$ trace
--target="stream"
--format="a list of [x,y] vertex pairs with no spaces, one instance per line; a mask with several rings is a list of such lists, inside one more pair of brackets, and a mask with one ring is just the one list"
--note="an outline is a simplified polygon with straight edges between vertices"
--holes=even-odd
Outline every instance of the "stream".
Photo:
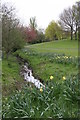
[[41,87],[45,88],[45,84],[44,86],[40,81],[41,80],[36,79],[32,74],[32,69],[31,71],[28,67],[28,63],[24,63],[26,64],[22,65],[22,68],[20,74],[25,78],[23,79],[29,83],[33,83],[36,87],[36,88],[40,89]]

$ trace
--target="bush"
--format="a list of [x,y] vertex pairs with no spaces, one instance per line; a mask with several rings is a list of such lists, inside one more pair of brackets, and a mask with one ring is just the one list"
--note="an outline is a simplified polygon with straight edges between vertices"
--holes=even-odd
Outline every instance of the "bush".
[[12,6],[10,7],[4,4],[2,6],[2,15],[3,13],[2,18],[2,47],[4,52],[5,52],[8,58],[8,55],[12,52],[16,51],[17,49],[21,49],[22,48],[24,43],[23,38],[22,32],[20,31],[19,20],[17,19],[16,18],[14,14],[14,12],[15,12],[13,7]]

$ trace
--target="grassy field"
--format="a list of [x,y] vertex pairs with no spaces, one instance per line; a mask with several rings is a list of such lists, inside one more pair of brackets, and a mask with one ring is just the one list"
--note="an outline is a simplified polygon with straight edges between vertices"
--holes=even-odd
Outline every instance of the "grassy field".
[[[43,84],[45,84],[45,89],[41,88],[42,90],[37,89],[33,86],[31,87],[27,85],[27,82],[25,83],[23,88],[20,90],[17,89],[17,92],[13,93],[10,97],[6,96],[6,97],[3,102],[3,118],[9,117],[22,118],[32,117],[33,118],[44,118],[42,117],[49,118],[73,118],[78,117],[78,99],[79,101],[78,95],[80,91],[78,88],[78,56],[77,58],[78,52],[78,42],[76,41],[71,41],[63,40],[65,41],[60,41],[50,42],[38,44],[33,45],[25,46],[25,48],[16,52],[13,57],[10,57],[8,61],[4,60],[3,61],[3,84],[5,88],[5,89],[9,91],[10,85],[14,83],[18,80],[18,85],[20,80],[21,81],[22,81],[19,75],[20,66],[16,60],[15,56],[19,56],[28,62],[29,66],[33,71],[33,75],[37,78],[43,81]],[[51,77],[52,75],[52,79],[50,79]]]
[[59,53],[62,54],[60,53],[64,54],[63,53],[67,55],[78,56],[78,41],[72,40],[74,41],[68,40],[63,40],[61,41],[55,41],[44,43],[37,44],[28,46],[29,48],[38,52],[39,53]]

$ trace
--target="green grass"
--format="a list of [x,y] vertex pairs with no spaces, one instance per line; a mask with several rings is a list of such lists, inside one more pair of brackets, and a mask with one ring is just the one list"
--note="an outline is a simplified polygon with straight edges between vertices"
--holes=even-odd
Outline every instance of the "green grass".
[[45,89],[43,89],[43,92],[40,92],[40,90],[35,88],[36,87],[30,87],[26,84],[22,90],[20,91],[16,91],[16,94],[11,94],[13,95],[6,99],[5,98],[5,102],[3,102],[3,118],[35,118],[74,118],[74,119],[78,117],[78,104],[77,102],[79,98],[78,93],[80,90],[78,90],[78,76],[75,76],[75,78],[73,77],[69,78],[69,76],[66,81],[62,81],[62,83],[52,82],[54,81],[49,81],[49,82]]
[[[29,48],[38,52],[39,53],[63,53],[67,55],[78,56],[78,41],[74,40],[73,41],[69,40],[64,40],[60,41],[55,41],[43,43],[32,45],[28,46],[28,48]],[[25,47],[27,48],[27,46]]]
[[[43,83],[45,84],[45,89],[42,88],[44,92],[40,92],[40,90],[35,88],[31,83],[31,87],[27,85],[27,82],[22,89],[17,91],[8,97],[8,96],[4,99],[3,104],[3,118],[9,117],[18,118],[50,118],[48,117],[55,118],[74,118],[78,117],[78,104],[79,96],[80,91],[78,87],[78,57],[76,57],[78,54],[78,42],[76,41],[70,41],[65,40],[63,41],[49,42],[27,46],[22,50],[20,50],[14,53],[15,57],[17,55],[27,61],[29,65],[29,67],[31,67],[33,71],[33,75],[37,78],[38,78],[44,81]],[[18,78],[20,78],[19,73],[20,67],[14,56],[11,56],[8,61],[4,59],[3,62],[3,84],[5,88],[9,90],[11,85],[12,85],[16,82],[13,82],[19,80],[18,84],[21,80]],[[50,81],[50,76],[54,76],[55,77],[51,80]],[[65,76],[67,80],[63,80],[63,76]]]
[[[78,58],[76,57],[66,56],[62,54],[46,53],[44,54],[38,53],[29,49],[25,50],[25,48],[22,52],[20,51],[16,52],[16,54],[17,54],[24,59],[28,61],[29,65],[33,70],[33,72],[34,76],[45,81],[49,80],[49,78],[52,74],[54,77],[54,79],[55,81],[61,79],[62,76],[71,76],[73,74],[77,74],[78,72]],[[69,58],[64,58],[67,57]]]
[[7,96],[13,92],[16,90],[14,89],[20,89],[22,84],[24,83],[23,80],[20,75],[20,66],[16,58],[17,57],[15,57],[12,55],[10,55],[8,59],[8,60],[4,58],[2,61],[2,90],[3,96],[4,98],[7,94]]
[[[73,41],[69,40],[64,40],[60,41],[56,41],[43,43],[37,44],[32,45],[28,46],[25,47],[25,55],[23,55],[22,54],[24,54],[23,52],[21,55],[22,55],[22,58],[23,57],[29,61],[29,63],[31,66],[34,72],[34,75],[37,76],[42,79],[46,81],[47,79],[48,81],[49,76],[52,75],[57,76],[54,74],[57,74],[61,76],[64,75],[64,76],[68,76],[72,74],[76,74],[78,71],[78,66],[76,67],[72,64],[76,64],[78,61],[76,60],[76,56],[78,56],[78,41],[74,40]],[[72,58],[64,59],[63,57],[65,56],[72,57],[74,58]],[[56,56],[60,56],[60,58],[56,58]]]

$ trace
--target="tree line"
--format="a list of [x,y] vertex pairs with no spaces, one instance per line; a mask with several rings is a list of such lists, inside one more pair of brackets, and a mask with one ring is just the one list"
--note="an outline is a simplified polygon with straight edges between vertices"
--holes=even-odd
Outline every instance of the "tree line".
[[75,40],[79,39],[78,38],[78,30],[79,16],[79,8],[77,2],[76,4],[71,7],[70,7],[66,9],[64,9],[64,11],[60,14],[58,22],[56,23],[52,21],[48,26],[48,28],[46,30],[46,36],[51,39],[55,39],[55,35],[56,37],[56,39],[66,38],[70,36],[70,38],[72,41],[74,36],[75,36]]
[[69,7],[68,9],[64,9],[63,13],[61,13],[59,22],[60,24],[63,29],[63,30],[68,31],[70,31],[71,36],[71,40],[73,40],[73,34],[75,34],[75,41],[77,38],[78,27],[79,17],[79,13],[78,4],[76,4],[72,6],[72,8]]
[[42,29],[38,29],[36,19],[36,17],[31,17],[30,20],[30,24],[27,26],[22,26],[18,18],[16,17],[15,12],[15,8],[12,6],[10,6],[10,7],[4,4],[2,6],[2,50],[6,52],[7,58],[10,53],[14,52],[19,49],[23,48],[23,47],[26,42],[29,43],[33,44],[35,43],[39,43],[47,41],[57,40],[66,39],[70,37],[72,41],[74,37],[76,41],[78,38],[78,31],[79,15],[79,10],[77,2],[76,4],[71,7],[68,8],[63,10],[63,11],[60,15],[59,19],[56,23],[54,20],[50,22],[48,26],[45,31]]

